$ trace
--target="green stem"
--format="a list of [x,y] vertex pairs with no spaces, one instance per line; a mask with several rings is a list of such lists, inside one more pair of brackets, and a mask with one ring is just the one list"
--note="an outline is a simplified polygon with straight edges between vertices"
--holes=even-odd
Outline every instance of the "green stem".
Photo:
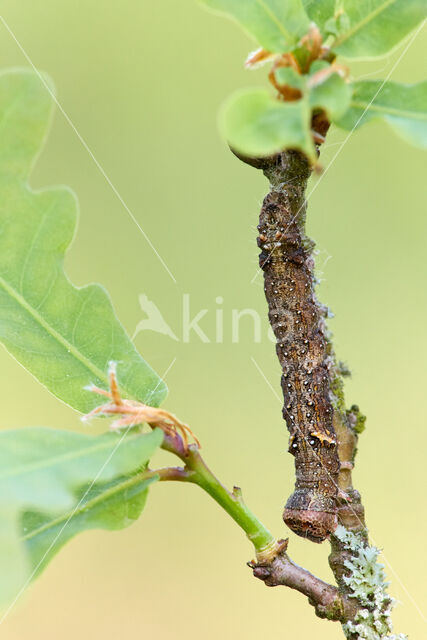
[[320,617],[345,622],[354,618],[355,612],[353,601],[341,596],[337,588],[324,582],[293,562],[286,553],[287,540],[277,541],[243,502],[240,488],[234,487],[232,492],[228,491],[213,474],[204,462],[196,445],[192,445],[182,450],[180,436],[176,435],[165,435],[163,448],[178,455],[186,463],[185,467],[171,467],[145,472],[144,477],[157,477],[161,481],[173,481],[190,482],[196,484],[208,493],[233,519],[243,530],[255,548],[257,560],[249,563],[255,577],[261,580],[268,586],[284,585],[296,590],[308,597]]
[[248,508],[244,502],[239,488],[235,487],[231,493],[227,490],[209,469],[201,456],[197,445],[191,445],[187,448],[183,446],[182,438],[177,434],[171,435],[166,433],[162,448],[178,456],[185,464],[185,468],[176,468],[164,469],[151,472],[159,475],[161,480],[174,480],[195,483],[209,494],[231,517],[243,530],[255,548],[258,560],[271,560],[277,552],[280,545],[274,537]]
[[286,553],[287,540],[276,540],[244,503],[240,488],[234,487],[232,492],[227,490],[209,469],[200,454],[198,446],[194,444],[187,446],[179,433],[165,432],[162,448],[178,457],[185,463],[185,467],[168,467],[152,471],[148,469],[143,473],[144,477],[156,477],[161,481],[178,481],[196,484],[209,494],[231,517],[245,533],[254,546],[256,553],[256,561],[249,563],[255,577],[261,580],[268,586],[284,585],[296,590],[308,597],[310,603],[315,607],[317,615],[333,620],[344,622],[354,619],[355,611],[353,601],[341,595],[337,588],[324,582],[293,562]]
[[235,487],[232,494],[227,490],[214,475],[207,466],[201,456],[197,448],[190,447],[187,458],[187,467],[195,473],[188,479],[202,488],[224,509],[243,530],[254,546],[258,556],[264,556],[275,552],[278,543],[274,537],[265,527],[244,503],[240,489]]

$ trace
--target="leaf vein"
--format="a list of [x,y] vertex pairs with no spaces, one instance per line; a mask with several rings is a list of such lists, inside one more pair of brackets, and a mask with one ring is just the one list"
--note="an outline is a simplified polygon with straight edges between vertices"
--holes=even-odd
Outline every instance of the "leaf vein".
[[269,7],[265,5],[264,0],[256,0],[257,4],[262,8],[270,19],[279,29],[285,37],[285,38],[291,42],[294,41],[294,37],[287,31],[281,21],[277,17],[269,8]]
[[8,294],[28,313],[62,346],[78,360],[94,375],[108,386],[108,377],[105,372],[91,362],[68,340],[64,337],[53,327],[29,304],[27,302],[20,293],[19,293],[0,276],[0,284],[6,292]]
[[369,14],[367,15],[340,37],[337,38],[333,44],[332,48],[340,45],[347,40],[367,24],[379,15],[382,11],[386,10],[389,6],[396,2],[396,0],[386,0],[383,4],[379,6]]
[[[21,475],[25,475],[41,469],[46,470],[66,461],[72,460],[76,458],[80,458],[85,457],[94,453],[101,452],[116,447],[117,443],[112,441],[105,440],[105,442],[96,442],[95,444],[84,449],[79,449],[56,456],[47,460],[45,459],[39,460],[31,465],[27,463],[19,467],[15,467],[12,473],[9,472],[0,474],[0,480],[12,478]],[[136,436],[132,439],[135,439],[139,436]]]
[[95,497],[80,505],[78,509],[70,511],[43,525],[20,538],[23,542],[27,541],[59,525],[70,517],[71,513],[73,518],[90,509],[97,505],[97,503],[107,500],[111,497],[120,492],[135,485],[139,482],[143,482],[143,477],[142,479],[138,473],[122,483],[116,485],[106,490],[101,492]]
[[[369,105],[369,111],[377,111],[385,114],[386,115],[394,115],[400,117],[407,117],[413,119],[423,120],[427,120],[427,114],[422,112],[401,110],[392,107],[380,105],[373,103]],[[351,107],[354,107],[362,109],[366,109],[367,103],[359,102],[352,100]]]

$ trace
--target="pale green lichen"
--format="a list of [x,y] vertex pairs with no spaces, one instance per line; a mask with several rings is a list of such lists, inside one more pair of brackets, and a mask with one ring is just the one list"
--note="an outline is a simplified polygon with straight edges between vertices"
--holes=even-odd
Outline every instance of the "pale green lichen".
[[358,405],[352,405],[351,409],[350,409],[349,413],[352,413],[355,420],[353,427],[354,431],[358,434],[361,434],[365,430],[366,426],[366,417],[360,411]]
[[387,593],[388,583],[385,578],[384,566],[378,562],[379,550],[375,547],[369,546],[360,534],[354,533],[339,525],[334,533],[345,549],[351,553],[351,558],[344,561],[345,566],[348,570],[348,574],[343,578],[350,591],[350,595],[358,600],[361,607],[354,620],[343,624],[345,636],[351,640],[407,640],[407,636],[400,634],[392,634],[391,612],[395,602]]

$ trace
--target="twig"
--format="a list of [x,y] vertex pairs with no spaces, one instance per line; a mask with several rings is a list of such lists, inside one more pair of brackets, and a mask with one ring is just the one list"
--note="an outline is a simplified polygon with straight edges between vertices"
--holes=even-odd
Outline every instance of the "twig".
[[[89,415],[110,414],[123,416],[115,426],[129,425],[129,419],[136,426],[135,417],[153,418],[149,426],[163,428],[164,434],[162,448],[180,458],[184,463],[184,467],[167,467],[155,470],[147,469],[140,473],[142,478],[157,477],[161,481],[175,481],[195,484],[204,490],[226,511],[245,533],[253,545],[256,553],[256,560],[249,563],[254,575],[268,586],[284,585],[294,589],[305,595],[314,607],[318,616],[332,620],[345,621],[352,620],[356,610],[351,600],[341,594],[338,588],[324,582],[293,562],[286,553],[288,541],[275,539],[272,535],[246,505],[243,499],[241,489],[235,486],[232,491],[227,490],[209,469],[200,453],[198,441],[193,444],[187,444],[185,438],[187,431],[183,432],[177,429],[171,429],[169,419],[165,425],[156,412],[162,411],[162,415],[172,415],[167,412],[133,401],[124,400],[119,396],[114,365],[110,366],[110,391],[92,388],[93,391],[112,399],[114,401],[96,409]],[[175,418],[177,424],[183,424]]]

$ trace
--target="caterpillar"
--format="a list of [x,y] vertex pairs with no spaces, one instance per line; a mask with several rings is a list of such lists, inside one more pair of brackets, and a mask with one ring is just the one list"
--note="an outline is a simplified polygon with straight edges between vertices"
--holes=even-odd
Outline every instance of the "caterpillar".
[[259,262],[264,274],[264,289],[268,305],[269,320],[276,338],[276,350],[282,371],[281,384],[284,402],[283,415],[290,433],[289,452],[295,457],[295,490],[286,503],[283,515],[284,522],[297,534],[316,542],[322,542],[337,527],[337,503],[339,462],[336,436],[333,426],[333,405],[331,401],[330,361],[326,336],[325,317],[327,310],[317,301],[314,290],[314,261],[312,256],[313,244],[305,235],[305,206],[304,191],[310,172],[307,162],[300,153],[288,151],[274,157],[263,167],[271,185],[271,191],[264,199],[259,219],[257,243],[261,250]]

